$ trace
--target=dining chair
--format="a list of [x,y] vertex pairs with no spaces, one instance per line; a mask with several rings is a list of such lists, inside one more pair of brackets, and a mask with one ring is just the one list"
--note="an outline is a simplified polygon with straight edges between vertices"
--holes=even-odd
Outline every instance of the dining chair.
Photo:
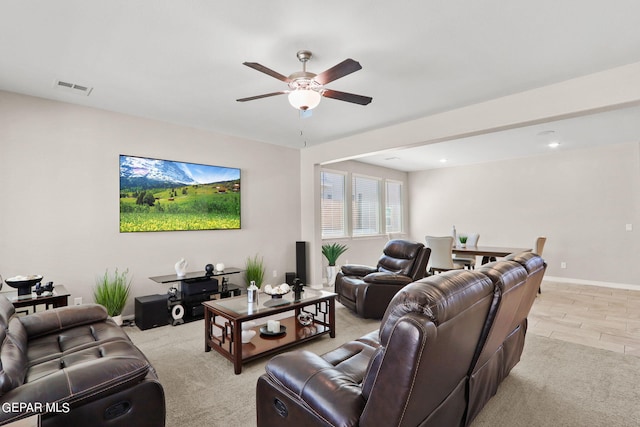
[[547,238],[543,236],[539,236],[536,240],[534,253],[540,256],[542,256],[542,254]]
[[[462,264],[466,268],[471,269],[475,269],[476,260],[476,256],[453,254],[453,262],[455,263]],[[471,233],[467,234],[467,238],[466,247],[476,247],[480,236],[478,233]]]
[[[542,256],[542,254],[547,238],[543,236],[541,236],[536,239],[535,246],[535,250],[532,252],[540,256]],[[541,287],[538,288],[538,292],[540,295],[541,291]]]
[[463,269],[464,265],[458,263],[454,263],[452,258],[453,236],[447,236],[439,237],[431,236],[425,236],[426,243],[426,247],[431,249],[431,255],[429,261],[428,273],[432,274],[440,272],[458,269]]

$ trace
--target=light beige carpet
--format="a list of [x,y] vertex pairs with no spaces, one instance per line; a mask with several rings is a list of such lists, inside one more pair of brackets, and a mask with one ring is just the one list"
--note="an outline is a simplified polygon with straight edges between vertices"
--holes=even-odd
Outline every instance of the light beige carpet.
[[[537,336],[529,334],[522,359],[501,386],[497,394],[474,421],[473,426],[528,426],[602,426],[613,427],[640,426],[640,358],[620,354]],[[255,386],[257,378],[264,372],[266,357],[245,365],[241,375],[234,375],[232,364],[216,352],[204,353],[204,329],[203,320],[175,327],[169,326],[143,331],[136,327],[126,328],[127,332],[155,367],[165,390],[167,407],[167,427],[215,426],[236,427],[255,427]],[[326,336],[297,348],[305,348],[320,354],[371,331],[380,326],[378,321],[360,319],[337,303],[336,308],[337,335],[334,340]]]

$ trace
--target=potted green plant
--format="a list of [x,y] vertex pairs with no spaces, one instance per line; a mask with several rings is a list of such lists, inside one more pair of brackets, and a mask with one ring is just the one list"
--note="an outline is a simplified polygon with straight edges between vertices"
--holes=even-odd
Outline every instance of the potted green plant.
[[112,317],[116,324],[122,325],[122,312],[127,302],[130,293],[131,285],[131,279],[127,279],[128,269],[120,273],[116,267],[115,273],[111,276],[107,269],[104,275],[97,278],[94,290],[94,298],[95,302],[104,306],[107,310],[108,315]]
[[466,247],[466,243],[468,239],[468,236],[464,235],[460,235],[459,238],[460,244],[461,242],[461,247]]
[[265,271],[263,259],[256,254],[254,257],[247,258],[245,265],[245,281],[247,286],[250,286],[252,280],[259,289],[263,283]]
[[327,274],[327,283],[329,286],[333,286],[335,282],[336,272],[336,264],[338,257],[348,250],[348,247],[345,245],[337,243],[328,243],[322,245],[322,253],[328,261]]

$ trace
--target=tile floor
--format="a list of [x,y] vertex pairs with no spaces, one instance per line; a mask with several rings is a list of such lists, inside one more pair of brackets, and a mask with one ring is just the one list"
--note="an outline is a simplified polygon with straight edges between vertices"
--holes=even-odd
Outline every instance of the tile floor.
[[557,339],[640,357],[640,290],[636,291],[548,281],[543,281],[541,294],[539,294],[530,312],[528,332]]

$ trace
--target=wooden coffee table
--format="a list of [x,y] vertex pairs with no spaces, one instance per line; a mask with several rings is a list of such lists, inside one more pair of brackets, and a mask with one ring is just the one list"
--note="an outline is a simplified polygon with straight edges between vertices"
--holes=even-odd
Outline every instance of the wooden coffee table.
[[[241,373],[243,363],[319,337],[328,334],[331,338],[335,338],[335,293],[320,290],[306,289],[297,300],[293,292],[283,296],[281,300],[274,299],[263,293],[259,294],[258,303],[248,304],[246,295],[218,300],[204,302],[205,330],[205,353],[213,349],[233,362],[235,375]],[[287,329],[284,333],[277,335],[265,335],[260,333],[260,328],[266,325],[266,320],[260,321],[266,317],[290,312],[291,316],[279,319],[281,325]],[[241,339],[242,323],[255,320],[258,325],[252,328],[257,333],[249,343],[243,344]],[[314,322],[307,326],[301,325],[297,318],[301,312],[311,313]]]

